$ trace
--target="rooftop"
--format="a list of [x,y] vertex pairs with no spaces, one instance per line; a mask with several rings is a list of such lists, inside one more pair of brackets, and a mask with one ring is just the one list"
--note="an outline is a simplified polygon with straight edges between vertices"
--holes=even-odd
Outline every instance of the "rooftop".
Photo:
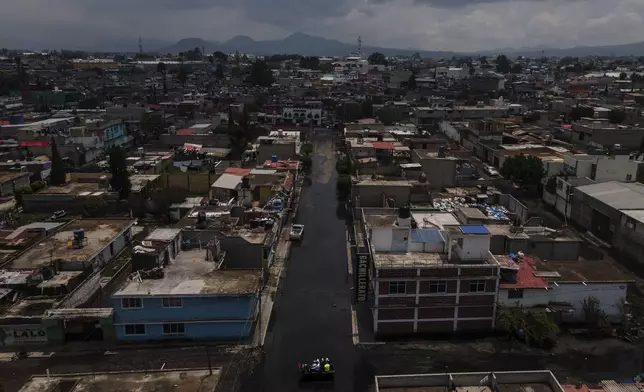
[[[73,222],[29,249],[10,264],[10,268],[17,269],[32,269],[45,267],[50,265],[52,261],[67,262],[81,262],[90,260],[107,246],[122,232],[132,225],[135,221],[127,219],[81,219]],[[83,229],[87,240],[85,246],[81,248],[70,247],[70,242],[73,238],[74,229]]]
[[32,298],[25,298],[20,300],[4,311],[4,316],[15,316],[38,317],[43,315],[47,311],[53,308],[58,304],[59,300],[52,298],[41,298],[36,297]]
[[98,183],[87,183],[71,182],[61,186],[52,186],[45,188],[38,193],[42,194],[79,194],[85,192],[96,192],[100,190]]
[[10,172],[8,173],[1,173],[0,176],[0,183],[4,183],[15,180],[16,179],[26,175],[30,175],[30,173],[26,172]]
[[52,392],[62,390],[69,392],[101,392],[124,391],[150,392],[163,391],[186,392],[197,392],[214,391],[220,376],[220,369],[214,369],[212,374],[207,370],[155,371],[140,372],[89,374],[75,374],[51,376],[33,376],[18,392]]
[[644,185],[637,183],[625,183],[615,181],[581,186],[575,189],[617,210],[626,209],[644,209]]
[[254,293],[259,287],[261,270],[218,270],[216,262],[207,261],[207,249],[194,249],[193,250],[181,251],[176,257],[175,261],[164,268],[165,276],[160,279],[147,279],[140,281],[129,281],[124,288],[116,292],[114,296],[119,297],[164,295],[169,296],[195,296],[218,295],[240,295]]
[[427,228],[436,227],[442,229],[447,225],[457,225],[460,223],[457,219],[452,213],[448,212],[414,212],[412,211],[411,215],[414,220],[417,224],[417,228]]
[[375,376],[375,392],[444,392],[448,391],[465,392],[488,392],[492,391],[503,392],[563,392],[564,390],[551,372],[547,370],[537,370],[533,371],[521,371],[464,373],[420,374]]

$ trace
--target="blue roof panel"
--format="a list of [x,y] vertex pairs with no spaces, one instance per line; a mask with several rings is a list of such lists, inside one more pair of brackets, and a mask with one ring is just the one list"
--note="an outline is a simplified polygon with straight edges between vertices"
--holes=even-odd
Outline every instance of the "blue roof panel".
[[485,226],[481,225],[462,225],[464,226],[459,226],[459,227],[463,234],[474,234],[485,235],[490,234],[488,230]]

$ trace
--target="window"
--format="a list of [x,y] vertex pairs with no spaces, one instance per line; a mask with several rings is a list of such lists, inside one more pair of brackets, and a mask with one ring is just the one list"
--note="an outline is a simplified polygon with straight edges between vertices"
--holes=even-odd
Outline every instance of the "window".
[[429,284],[429,292],[432,293],[446,293],[447,291],[447,282],[445,281],[430,281]]
[[469,290],[469,292],[485,292],[486,286],[486,281],[484,280],[477,280],[473,281],[470,281]]
[[180,323],[173,323],[171,324],[163,324],[163,334],[166,335],[183,335],[185,332],[185,328],[184,324]]
[[143,307],[142,304],[142,300],[139,298],[122,298],[122,308],[125,309],[138,309]]
[[564,189],[563,188],[563,181],[559,180],[558,182],[557,180],[557,188],[560,190]]
[[402,281],[404,282],[389,282],[389,294],[406,294],[406,282]]
[[182,307],[182,298],[174,298],[170,297],[168,298],[163,298],[162,300],[162,304],[164,308],[178,308]]
[[627,174],[626,177],[626,181],[632,181],[632,174]]
[[129,324],[124,326],[124,334],[127,335],[145,335],[146,333],[146,329],[144,324]]
[[510,289],[508,292],[508,299],[519,299],[523,298],[524,290],[522,289]]

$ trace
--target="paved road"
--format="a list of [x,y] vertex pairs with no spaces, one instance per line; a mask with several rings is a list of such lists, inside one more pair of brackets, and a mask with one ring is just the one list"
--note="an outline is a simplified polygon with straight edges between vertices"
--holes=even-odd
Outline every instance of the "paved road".
[[139,370],[159,369],[163,366],[168,369],[193,368],[197,367],[202,368],[208,367],[209,359],[213,367],[222,367],[222,379],[216,391],[229,391],[233,390],[232,386],[237,384],[237,377],[245,371],[241,363],[252,363],[252,358],[256,356],[253,350],[241,350],[225,348],[209,347],[207,352],[204,346],[192,347],[166,347],[159,346],[143,349],[124,348],[116,351],[110,356],[101,351],[94,351],[61,353],[51,357],[39,358],[31,358],[19,361],[7,362],[0,362],[0,383],[7,392],[18,391],[23,383],[33,374],[45,374],[47,369],[53,374],[70,373],[84,373]]
[[[274,310],[273,321],[269,328],[265,345],[266,356],[263,364],[256,369],[257,376],[246,384],[244,390],[289,392],[305,389],[346,391],[363,390],[356,384],[355,369],[358,354],[352,343],[350,306],[351,302],[350,285],[348,279],[344,218],[344,207],[336,202],[335,189],[336,178],[334,148],[331,134],[318,133],[311,138],[314,145],[313,169],[311,175],[312,185],[304,190],[300,203],[297,221],[305,225],[304,238],[301,244],[294,246]],[[319,356],[326,356],[334,360],[338,371],[334,382],[300,385],[296,366],[298,362],[310,360]]]

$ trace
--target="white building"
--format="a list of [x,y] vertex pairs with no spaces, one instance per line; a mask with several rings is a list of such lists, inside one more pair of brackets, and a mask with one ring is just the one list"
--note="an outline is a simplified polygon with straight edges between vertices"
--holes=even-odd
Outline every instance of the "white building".
[[306,124],[313,122],[314,125],[321,125],[323,114],[321,106],[309,104],[302,104],[304,105],[291,106],[282,108],[282,119],[286,122]]
[[499,288],[498,304],[510,307],[519,306],[529,310],[553,312],[558,322],[583,322],[585,318],[583,303],[592,297],[597,299],[599,308],[605,312],[611,322],[621,323],[623,315],[622,311],[627,292],[627,285],[632,282],[608,260],[558,261],[542,261],[528,257],[522,257],[515,262],[506,256],[495,256],[501,265],[502,281]]

